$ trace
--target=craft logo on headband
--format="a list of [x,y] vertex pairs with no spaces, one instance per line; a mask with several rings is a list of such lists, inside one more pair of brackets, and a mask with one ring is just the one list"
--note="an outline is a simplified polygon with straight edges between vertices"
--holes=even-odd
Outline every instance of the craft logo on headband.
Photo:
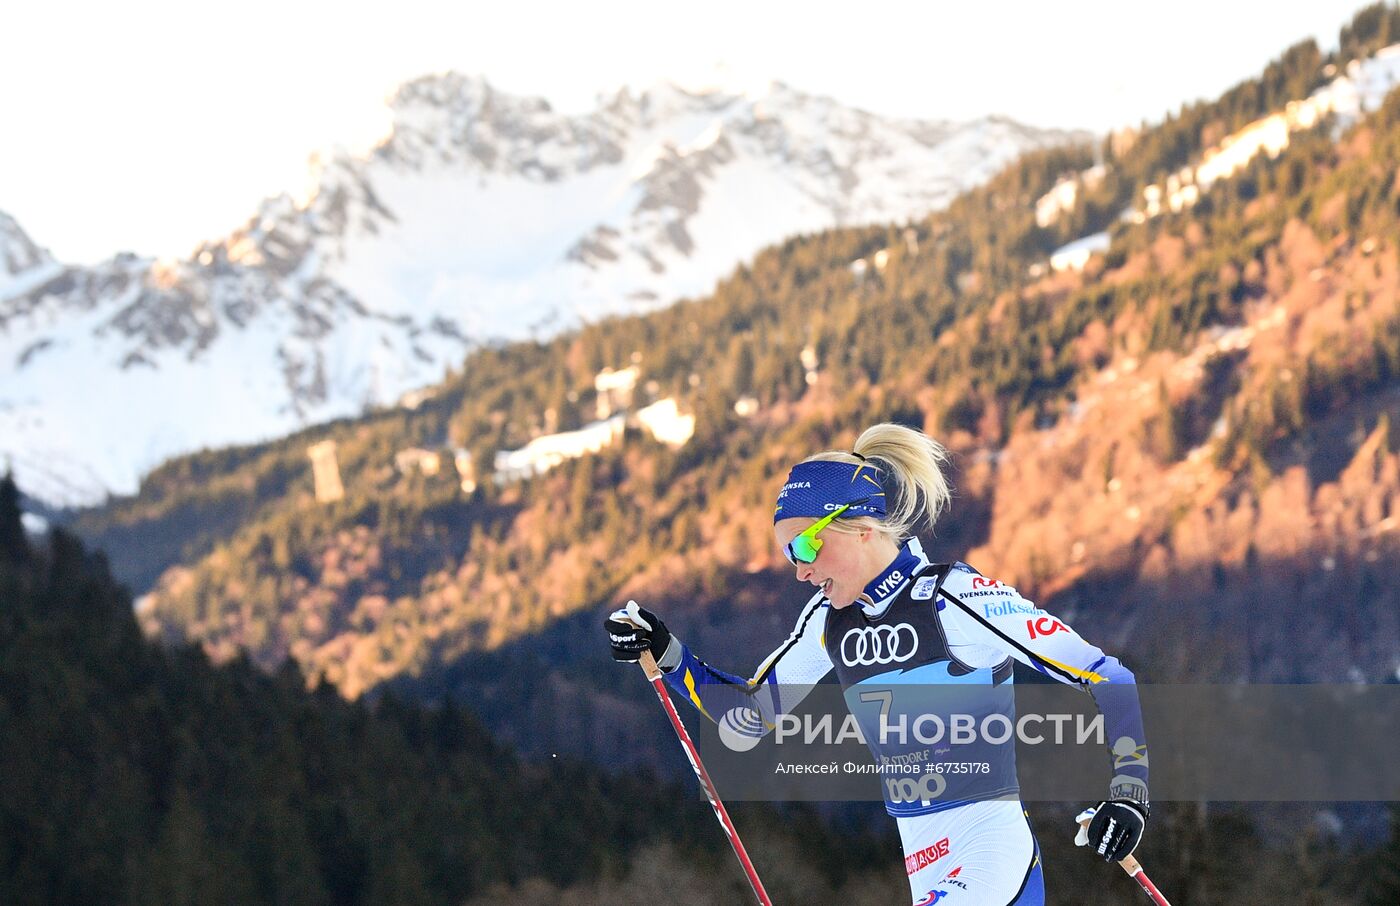
[[885,493],[878,478],[879,470],[872,464],[818,460],[800,463],[794,466],[778,496],[774,517],[775,523],[783,519],[804,517],[819,518],[829,514],[841,505],[853,504],[842,514],[842,518],[861,516],[883,517],[886,513]]

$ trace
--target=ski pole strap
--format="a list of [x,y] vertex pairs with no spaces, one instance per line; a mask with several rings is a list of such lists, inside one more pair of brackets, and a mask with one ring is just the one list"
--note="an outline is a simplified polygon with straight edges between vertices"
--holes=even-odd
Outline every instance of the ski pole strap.
[[[1160,892],[1149,878],[1136,858],[1130,854],[1118,862],[1121,868],[1140,885],[1143,890],[1156,906],[1171,906],[1170,902]],[[1090,822],[1086,819],[1079,822],[1086,830]]]

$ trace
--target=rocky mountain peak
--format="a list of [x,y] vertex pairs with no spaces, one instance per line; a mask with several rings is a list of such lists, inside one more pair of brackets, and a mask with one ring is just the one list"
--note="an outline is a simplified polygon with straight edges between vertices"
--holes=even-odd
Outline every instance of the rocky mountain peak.
[[[12,455],[25,490],[56,503],[82,503],[135,488],[138,474],[172,455],[200,447],[257,440],[397,401],[404,393],[435,382],[478,343],[544,336],[600,317],[633,313],[710,292],[718,279],[770,243],[831,226],[913,219],[940,207],[1027,150],[1083,137],[1059,131],[889,120],[775,83],[755,89],[690,88],[668,83],[620,91],[585,114],[562,114],[543,100],[502,92],[481,77],[450,72],[424,76],[400,86],[390,103],[391,131],[366,154],[337,149],[313,157],[307,191],[265,200],[245,223],[178,262],[120,258],[85,269],[53,264],[7,217],[0,224],[0,454]],[[54,391],[79,376],[97,390],[61,405]],[[215,416],[214,399],[239,417]],[[134,413],[130,398],[148,403]]]
[[10,215],[0,210],[0,281],[17,276],[23,273],[52,263],[52,259],[46,250],[38,246]]

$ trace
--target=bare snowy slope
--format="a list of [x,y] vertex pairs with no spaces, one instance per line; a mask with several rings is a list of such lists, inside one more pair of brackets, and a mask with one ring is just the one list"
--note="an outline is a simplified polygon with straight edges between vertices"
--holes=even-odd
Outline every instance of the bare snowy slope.
[[68,268],[54,262],[7,217],[0,216],[0,461],[10,458],[22,489],[50,503],[73,505],[134,491],[140,474],[172,455],[198,448],[264,439],[381,403],[436,380],[476,343],[551,333],[605,315],[638,311],[711,290],[716,280],[762,247],[799,231],[918,217],[986,178],[1024,150],[1081,137],[990,118],[962,124],[887,120],[776,84],[760,95],[693,94],[668,85],[637,95],[623,91],[584,116],[561,116],[540,100],[506,96],[479,79],[447,73],[406,83],[391,103],[393,130],[369,155],[331,154],[317,161],[306,197],[269,199],[246,225],[179,261],[155,261],[124,255],[90,268]]

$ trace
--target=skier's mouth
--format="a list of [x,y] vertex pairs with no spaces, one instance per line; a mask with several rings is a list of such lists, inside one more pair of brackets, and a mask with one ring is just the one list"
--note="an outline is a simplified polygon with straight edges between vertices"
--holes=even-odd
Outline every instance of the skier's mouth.
[[829,597],[831,592],[832,580],[833,579],[829,578],[822,583],[821,588],[823,595]]

